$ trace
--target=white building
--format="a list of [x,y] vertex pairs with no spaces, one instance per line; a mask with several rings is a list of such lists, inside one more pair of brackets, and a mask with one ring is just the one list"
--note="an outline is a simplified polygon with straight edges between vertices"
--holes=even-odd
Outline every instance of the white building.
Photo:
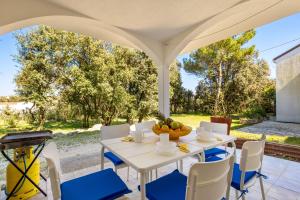
[[33,105],[33,103],[19,102],[2,102],[4,103],[0,103],[0,113],[8,106],[11,110],[19,112],[24,111],[27,109],[31,108]]
[[276,105],[277,121],[289,122],[293,122],[300,123],[300,44],[299,44],[278,56],[272,60],[277,64],[276,73]]

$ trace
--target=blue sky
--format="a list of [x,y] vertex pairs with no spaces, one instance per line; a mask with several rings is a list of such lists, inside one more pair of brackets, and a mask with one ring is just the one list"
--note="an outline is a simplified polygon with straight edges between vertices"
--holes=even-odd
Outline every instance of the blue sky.
[[[250,45],[254,44],[261,53],[260,56],[267,61],[270,67],[271,71],[271,77],[275,79],[275,66],[272,59],[286,50],[300,43],[300,39],[277,48],[271,49],[273,50],[263,51],[265,50],[300,37],[300,13],[297,14],[293,15],[274,22],[263,26],[256,29],[256,35],[254,39],[249,42],[249,46]],[[13,95],[15,89],[14,78],[18,70],[17,65],[14,61],[12,55],[16,54],[17,51],[16,46],[16,42],[14,38],[13,33],[9,33],[4,35],[0,35],[0,96]],[[192,75],[188,74],[182,69],[181,72],[182,73],[183,85],[184,87],[189,89],[194,90],[198,82],[198,78]],[[186,54],[178,57],[179,61],[183,59],[181,58],[189,56]]]

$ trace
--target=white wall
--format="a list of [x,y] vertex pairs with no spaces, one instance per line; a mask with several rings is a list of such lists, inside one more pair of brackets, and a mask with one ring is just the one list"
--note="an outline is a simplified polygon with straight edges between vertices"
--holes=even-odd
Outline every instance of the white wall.
[[291,56],[288,56],[277,61],[276,80],[276,103],[277,121],[289,122],[293,122],[300,123],[300,52]]

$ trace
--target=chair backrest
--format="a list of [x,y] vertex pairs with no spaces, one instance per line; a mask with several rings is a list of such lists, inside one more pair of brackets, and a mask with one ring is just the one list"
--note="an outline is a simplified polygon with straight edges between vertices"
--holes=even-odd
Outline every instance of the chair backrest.
[[265,136],[263,135],[262,139],[258,141],[248,141],[243,144],[242,149],[240,161],[240,169],[242,172],[251,171],[256,171],[261,169],[264,152],[265,142]]
[[60,164],[59,155],[56,144],[53,142],[51,142],[45,147],[43,151],[43,155],[47,161],[49,174],[51,184],[53,199],[56,200],[60,199],[61,195],[60,185],[61,183],[61,168]]
[[152,132],[152,128],[156,123],[156,121],[155,120],[151,120],[149,121],[144,121],[140,123],[136,123],[135,126],[136,129],[134,130],[138,130],[139,125],[142,129],[143,131],[144,132]]
[[232,153],[222,160],[214,162],[209,162],[197,163],[192,166],[189,173],[188,179],[186,196],[186,200],[199,200],[197,199],[214,200],[221,199],[224,197],[229,198],[229,194],[231,181],[232,177],[234,160],[234,155]]
[[214,133],[223,134],[227,135],[227,129],[228,125],[224,123],[215,123],[211,122],[201,121],[200,123],[200,127],[204,127],[205,130],[209,131],[211,129],[212,132]]
[[107,139],[111,139],[115,138],[124,137],[128,135],[129,135],[130,131],[130,125],[128,124],[121,124],[121,125],[103,126],[101,128],[101,138],[102,140]]

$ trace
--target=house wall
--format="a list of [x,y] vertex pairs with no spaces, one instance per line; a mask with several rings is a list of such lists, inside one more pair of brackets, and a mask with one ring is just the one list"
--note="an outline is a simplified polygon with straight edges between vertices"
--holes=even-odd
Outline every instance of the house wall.
[[276,105],[277,121],[289,122],[293,122],[300,123],[300,52],[291,56],[286,57],[277,62],[276,79]]

